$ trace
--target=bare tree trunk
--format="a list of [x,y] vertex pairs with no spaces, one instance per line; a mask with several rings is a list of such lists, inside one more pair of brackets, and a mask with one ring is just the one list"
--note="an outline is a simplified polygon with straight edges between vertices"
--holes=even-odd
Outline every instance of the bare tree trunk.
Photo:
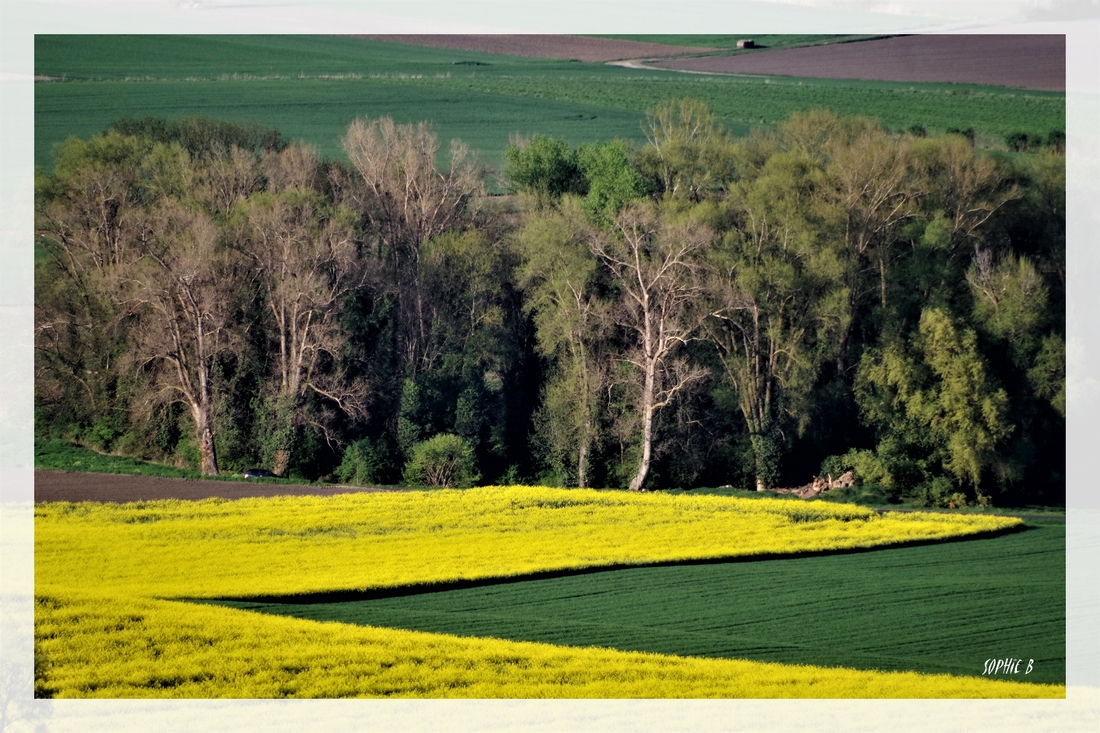
[[[586,402],[585,407],[586,412],[585,417],[581,443],[579,447],[578,456],[578,488],[586,488],[588,484],[588,470],[589,450],[593,440],[594,429],[590,402]],[[586,390],[586,401],[589,396]]]
[[201,457],[201,475],[219,475],[211,416],[209,404],[192,404],[192,413],[196,428],[196,436]]
[[642,455],[638,470],[629,485],[629,489],[633,491],[641,490],[647,477],[652,455],[653,419],[654,413],[653,392],[654,388],[652,375],[647,374],[646,383],[644,390],[642,415],[643,421],[643,448]]
[[629,484],[631,490],[640,491],[647,477],[652,456],[653,422],[657,412],[670,404],[681,390],[705,377],[706,371],[677,356],[678,350],[685,345],[702,322],[702,314],[692,307],[702,293],[696,273],[701,264],[701,250],[709,242],[710,232],[697,224],[671,225],[657,211],[640,207],[627,208],[617,219],[616,226],[621,237],[611,236],[594,239],[589,246],[618,280],[623,291],[618,310],[619,325],[636,338],[637,349],[623,360],[634,365],[643,376],[639,398],[639,412],[642,422],[642,456],[637,472]]

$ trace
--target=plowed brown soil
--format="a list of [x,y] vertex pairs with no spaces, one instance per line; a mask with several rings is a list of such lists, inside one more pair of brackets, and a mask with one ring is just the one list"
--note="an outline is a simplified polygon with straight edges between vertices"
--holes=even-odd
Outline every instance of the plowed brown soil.
[[885,81],[969,83],[1054,91],[1065,91],[1066,52],[1065,35],[918,35],[857,42],[725,56],[657,61],[648,66],[689,71]]
[[195,500],[213,498],[236,499],[250,497],[267,497],[287,495],[331,496],[338,494],[399,490],[393,489],[343,486],[301,485],[200,480],[97,473],[73,473],[62,471],[35,470],[34,502],[82,501],[123,503],[161,499]]
[[455,35],[435,34],[409,35],[392,34],[388,35],[357,35],[353,37],[376,40],[469,51],[541,58],[562,59],[573,59],[589,62],[600,62],[623,59],[664,57],[715,50],[701,47],[683,47],[621,40],[562,35],[527,34],[521,35]]

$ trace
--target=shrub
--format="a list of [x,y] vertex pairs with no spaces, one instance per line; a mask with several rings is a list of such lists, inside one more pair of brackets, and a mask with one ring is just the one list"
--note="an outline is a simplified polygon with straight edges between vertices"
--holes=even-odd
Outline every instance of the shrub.
[[345,452],[342,461],[335,471],[335,475],[340,482],[358,485],[376,485],[385,482],[389,466],[389,457],[384,445],[368,439],[362,439],[351,444]]
[[953,495],[958,493],[956,488],[950,479],[944,476],[936,476],[929,481],[919,486],[916,493],[918,500],[926,506],[933,507],[946,508],[952,501]]
[[861,485],[874,485],[888,487],[893,485],[893,478],[888,468],[877,454],[868,450],[850,449],[847,454],[830,456],[823,461],[819,475],[823,477],[827,476],[838,477],[847,471],[851,470],[857,483]]
[[453,434],[439,434],[414,446],[404,472],[405,484],[449,488],[467,488],[474,485],[481,477],[476,470],[473,449],[465,439]]
[[1058,130],[1052,130],[1047,136],[1046,141],[1051,150],[1057,153],[1064,153],[1065,151],[1066,135],[1064,131]]

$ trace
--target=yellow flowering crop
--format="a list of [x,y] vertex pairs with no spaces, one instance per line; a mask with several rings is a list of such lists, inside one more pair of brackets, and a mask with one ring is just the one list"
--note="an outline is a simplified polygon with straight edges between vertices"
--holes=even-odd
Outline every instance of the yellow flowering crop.
[[352,590],[527,574],[538,571],[709,558],[791,553],[877,546],[992,531],[1019,524],[1020,520],[1001,517],[918,513],[881,515],[863,507],[799,501],[515,487],[489,487],[464,491],[411,492],[263,499],[146,502],[137,504],[41,504],[36,507],[35,538],[36,585],[40,590],[84,588],[115,591],[131,596],[210,598]]
[[95,697],[276,698],[280,697],[647,698],[1065,698],[1064,686],[904,672],[880,672],[717,659],[706,659],[484,639],[299,620],[225,608],[146,599],[124,599],[71,595],[36,598],[36,651],[46,668],[35,689],[38,696]]
[[518,575],[547,570],[877,546],[1001,530],[1020,523],[1009,518],[915,513],[882,515],[860,507],[789,500],[767,500],[491,486],[467,491],[409,492],[186,502],[170,500],[121,505],[82,503],[37,504],[35,511],[36,647],[41,666],[36,694],[61,696],[298,697],[359,696],[502,697],[1064,697],[1064,687],[913,673],[883,673],[725,660],[700,659],[449,636],[282,618],[167,599],[282,595],[385,587]]

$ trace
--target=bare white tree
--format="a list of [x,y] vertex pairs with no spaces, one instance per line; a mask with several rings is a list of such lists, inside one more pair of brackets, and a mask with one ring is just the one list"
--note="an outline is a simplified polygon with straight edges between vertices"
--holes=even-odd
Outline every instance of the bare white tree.
[[431,337],[431,314],[421,275],[421,251],[425,242],[445,232],[462,228],[472,220],[477,203],[484,192],[481,173],[465,144],[456,140],[451,143],[448,165],[445,169],[436,168],[439,145],[435,134],[426,123],[402,125],[387,117],[375,120],[355,119],[341,143],[362,183],[362,200],[357,202],[379,240],[381,258],[388,262],[390,280],[395,283],[405,362],[414,370],[420,369]]
[[[277,168],[288,188],[276,196],[265,193],[251,198],[242,208],[248,221],[238,246],[253,265],[253,276],[259,281],[274,328],[277,345],[275,401],[288,409],[292,427],[308,422],[331,439],[328,421],[305,413],[305,398],[310,391],[322,396],[353,419],[366,414],[366,385],[362,379],[349,378],[341,362],[347,339],[339,321],[347,296],[365,283],[369,272],[360,260],[350,224],[340,212],[328,209],[318,193],[296,186],[305,181],[304,172],[310,168],[309,155],[292,146],[279,155],[286,156],[285,164]],[[273,470],[280,475],[285,471],[286,453],[278,453]]]
[[172,200],[165,200],[150,210],[144,256],[128,270],[130,289],[126,304],[137,319],[134,327],[135,355],[152,376],[157,398],[181,402],[189,408],[201,457],[203,475],[218,474],[214,437],[215,357],[234,344],[236,335],[232,327],[235,279],[233,253],[219,243],[217,227],[210,217]]
[[696,332],[705,315],[695,308],[703,293],[700,258],[711,234],[703,227],[687,220],[675,224],[650,206],[638,204],[625,208],[615,221],[615,230],[607,235],[593,237],[590,248],[612,272],[622,292],[615,319],[630,336],[635,347],[621,358],[636,368],[640,384],[638,409],[642,433],[642,454],[638,468],[629,485],[630,490],[641,490],[647,477],[653,452],[654,419],[657,413],[670,404],[682,389],[706,376],[705,370],[691,364],[681,352],[682,348]]

